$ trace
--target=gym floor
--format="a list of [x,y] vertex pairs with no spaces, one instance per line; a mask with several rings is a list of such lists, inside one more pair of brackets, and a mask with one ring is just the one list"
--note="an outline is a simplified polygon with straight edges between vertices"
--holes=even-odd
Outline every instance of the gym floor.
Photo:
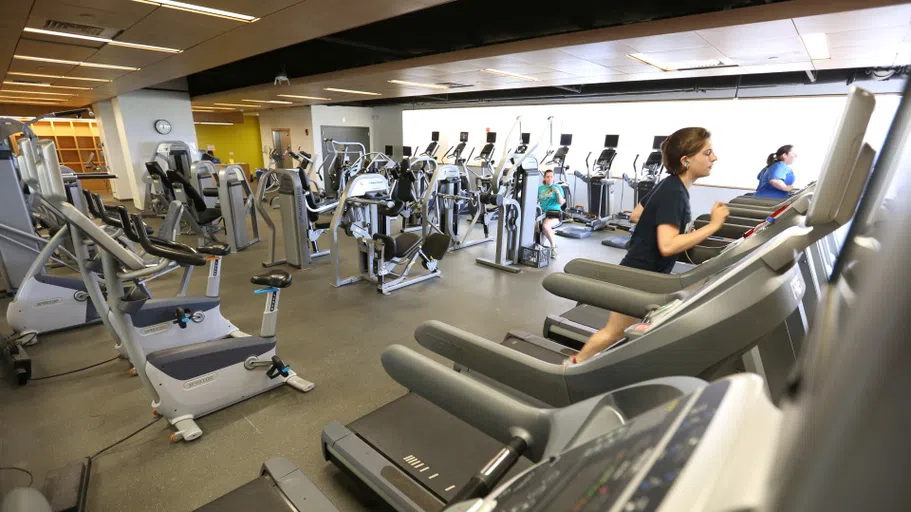
[[[168,443],[172,429],[163,419],[94,460],[87,509],[99,511],[190,511],[255,478],[264,459],[283,455],[297,464],[341,511],[382,509],[380,505],[368,501],[350,479],[322,458],[320,443],[322,428],[331,421],[349,422],[402,395],[406,390],[386,375],[380,363],[380,354],[390,344],[402,344],[446,364],[452,364],[417,345],[412,332],[421,322],[437,319],[497,341],[511,328],[540,333],[545,314],[567,310],[575,304],[547,293],[540,284],[543,278],[577,256],[618,263],[624,251],[600,245],[600,240],[614,233],[603,230],[584,240],[559,238],[560,257],[542,270],[523,266],[521,274],[511,274],[475,264],[475,257],[494,257],[493,242],[448,254],[440,265],[444,276],[381,296],[370,283],[358,283],[337,289],[329,284],[333,268],[328,256],[318,259],[310,270],[293,271],[293,285],[281,293],[278,329],[279,354],[299,374],[317,385],[306,395],[285,386],[198,420],[204,435],[192,443]],[[115,361],[80,373],[14,387],[4,365],[0,382],[0,466],[24,467],[34,475],[34,487],[42,488],[45,472],[87,456],[119,440],[152,421],[150,397],[137,378],[129,377],[127,362]],[[113,340],[101,324],[43,336],[31,349],[35,378],[83,367],[114,356]],[[260,263],[268,257],[268,240],[224,259],[221,292],[223,314],[246,333],[258,334],[264,305],[248,278],[262,270]],[[149,284],[154,297],[173,295],[180,278],[177,271]],[[27,485],[28,475],[4,470],[0,474],[0,498],[12,487]],[[347,236],[342,243],[342,269],[349,275],[356,273],[355,246]],[[204,294],[207,270],[196,268],[188,294]],[[4,314],[0,332],[9,333]],[[412,270],[415,276],[425,270],[417,264]],[[328,235],[323,235],[321,247],[328,248]],[[5,312],[9,299],[2,299],[0,307]]]

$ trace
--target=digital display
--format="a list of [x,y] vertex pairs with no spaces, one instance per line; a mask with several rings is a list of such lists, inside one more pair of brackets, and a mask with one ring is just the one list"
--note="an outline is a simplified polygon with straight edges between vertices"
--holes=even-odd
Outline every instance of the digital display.
[[653,145],[652,149],[655,150],[660,150],[661,145],[667,137],[668,136],[655,136],[653,140]]
[[387,156],[391,157],[393,153],[393,146],[391,145],[386,145],[385,147],[384,154]]
[[496,132],[489,132],[487,133],[487,137],[486,139],[487,143],[495,143],[496,141]]
[[467,142],[468,140],[469,133],[467,132],[460,132],[460,141],[463,142]]
[[617,148],[619,141],[619,135],[606,135],[604,143],[604,148]]
[[530,143],[530,133],[526,132],[524,132],[520,134],[520,140],[521,144],[526,144],[526,145]]
[[403,156],[406,157],[411,157],[412,155],[412,150],[411,146],[403,146]]
[[560,146],[570,146],[572,143],[572,134],[561,134],[560,141]]
[[439,131],[433,131],[431,135],[431,140],[434,141],[439,141]]

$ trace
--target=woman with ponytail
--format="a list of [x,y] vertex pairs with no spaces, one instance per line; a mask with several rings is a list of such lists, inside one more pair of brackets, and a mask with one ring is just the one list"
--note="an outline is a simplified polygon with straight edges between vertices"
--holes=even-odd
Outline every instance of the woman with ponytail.
[[753,197],[764,197],[785,199],[792,191],[795,178],[794,173],[790,166],[797,156],[793,145],[785,145],[769,155],[766,162],[766,167],[758,174],[759,185]]

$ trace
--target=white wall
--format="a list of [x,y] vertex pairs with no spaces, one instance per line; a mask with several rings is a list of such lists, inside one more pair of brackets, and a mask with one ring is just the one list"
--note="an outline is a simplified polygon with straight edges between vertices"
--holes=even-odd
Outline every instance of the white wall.
[[295,151],[299,147],[310,154],[314,154],[314,135],[310,107],[297,107],[293,108],[265,110],[259,113],[259,119],[262,145],[264,149],[264,163],[268,166],[270,161],[267,149],[271,149],[273,145],[272,134],[272,129],[289,129],[292,147]]
[[371,133],[371,139],[372,151],[383,151],[386,145],[390,145],[394,146],[396,155],[400,155],[401,148],[404,144],[403,139],[403,117],[402,113],[405,107],[401,105],[394,105],[373,108],[373,113],[372,118],[374,127]]
[[[585,156],[591,151],[593,160],[601,150],[605,134],[620,134],[620,140],[612,170],[614,176],[632,172],[633,159],[640,154],[639,166],[650,150],[655,135],[667,135],[684,126],[704,126],[712,132],[714,148],[719,158],[710,176],[699,183],[728,187],[756,188],[756,174],[763,166],[768,154],[784,144],[794,144],[799,156],[793,167],[797,176],[796,186],[807,184],[818,176],[832,133],[844,106],[845,96],[818,97],[648,102],[627,102],[409,110],[403,112],[404,140],[408,143],[428,140],[431,131],[439,129],[443,148],[456,142],[460,131],[470,131],[468,147],[474,146],[477,152],[484,143],[486,129],[497,132],[497,161],[505,146],[515,147],[518,137],[517,132],[509,142],[506,137],[516,117],[523,115],[522,131],[532,133],[532,143],[544,136],[536,153],[542,157],[549,143],[549,133],[545,131],[547,116],[554,116],[553,143],[558,144],[560,133],[573,133],[574,139],[567,160],[570,176],[575,169],[585,172]],[[867,132],[867,139],[876,149],[880,147],[900,99],[896,94],[877,95],[877,107]],[[745,191],[702,187],[701,191],[690,193],[696,202],[693,213],[707,211],[713,199],[722,200]],[[585,204],[584,185],[580,181],[575,202]],[[631,203],[631,194],[627,193],[625,203]]]
[[[170,140],[183,141],[196,150],[196,136],[189,95],[183,92],[157,91],[144,89],[121,95],[112,100],[116,124],[130,187],[130,194],[137,208],[143,208],[145,197],[145,163],[151,159],[159,142]],[[164,136],[155,131],[154,124],[157,119],[164,119],[170,122],[173,131]]]
[[[370,151],[382,150],[382,146],[376,150],[374,128],[374,109],[367,107],[357,107],[313,105],[311,110],[314,133],[318,141],[323,138],[321,132],[322,126],[338,126],[367,127],[370,133],[371,146]],[[315,150],[321,162],[323,157],[321,143]]]
[[110,172],[119,178],[111,181],[114,198],[118,200],[126,200],[133,197],[130,181],[130,166],[124,156],[122,144],[117,127],[113,104],[110,99],[96,103],[92,106],[97,121],[102,142],[104,146],[104,157]]

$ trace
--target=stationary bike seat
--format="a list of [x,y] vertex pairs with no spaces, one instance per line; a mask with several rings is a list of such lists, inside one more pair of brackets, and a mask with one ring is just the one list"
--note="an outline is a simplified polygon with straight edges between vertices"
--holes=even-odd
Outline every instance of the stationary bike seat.
[[286,288],[290,286],[292,282],[292,275],[286,271],[276,269],[256,275],[251,278],[251,283],[259,285],[280,288]]

